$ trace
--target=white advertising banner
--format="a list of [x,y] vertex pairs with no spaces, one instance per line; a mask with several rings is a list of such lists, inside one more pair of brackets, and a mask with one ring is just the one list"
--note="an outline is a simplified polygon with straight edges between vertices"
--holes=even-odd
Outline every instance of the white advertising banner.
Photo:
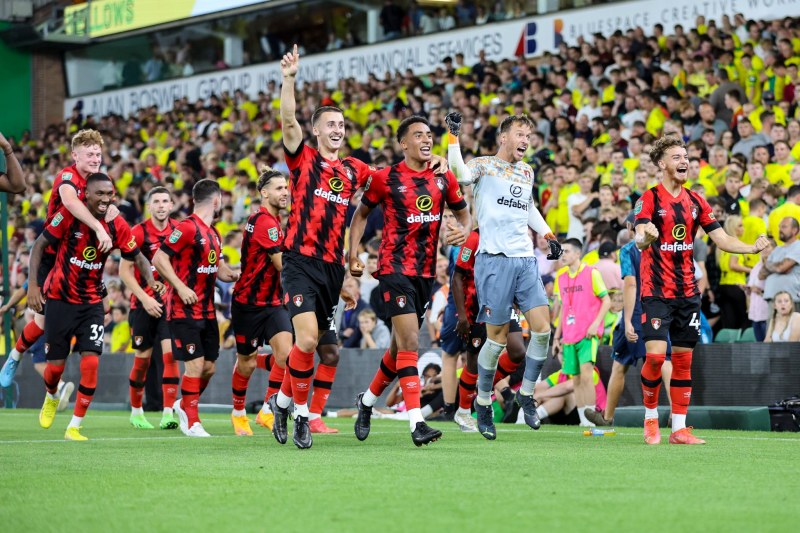
[[[606,34],[639,26],[649,33],[655,23],[661,23],[669,33],[677,23],[688,29],[693,26],[697,16],[704,15],[707,20],[740,12],[748,18],[773,18],[799,14],[800,0],[719,0],[707,1],[677,0],[667,3],[662,0],[646,0],[616,3],[601,7],[582,8],[561,13],[480,26],[315,55],[301,58],[298,80],[323,80],[332,87],[339,79],[351,77],[364,82],[371,73],[381,78],[386,72],[411,70],[418,74],[429,73],[442,64],[444,57],[464,53],[466,65],[477,63],[479,51],[485,50],[488,60],[499,60],[520,55],[533,56],[555,51],[562,40],[573,45],[581,34],[588,39],[595,32]],[[63,112],[67,117],[75,105],[82,100],[84,113],[99,116],[111,113],[127,116],[139,108],[154,105],[163,111],[171,109],[175,99],[187,96],[191,101],[208,98],[211,94],[240,89],[253,96],[265,88],[270,80],[280,81],[279,62],[273,62],[227,70],[65,99]]]

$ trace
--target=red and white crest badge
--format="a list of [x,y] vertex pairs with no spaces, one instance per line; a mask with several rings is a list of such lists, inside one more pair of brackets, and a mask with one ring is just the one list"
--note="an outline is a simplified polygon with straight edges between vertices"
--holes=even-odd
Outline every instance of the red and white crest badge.
[[196,348],[195,344],[187,344],[186,347],[186,351],[191,355],[195,354]]
[[141,345],[143,341],[143,337],[141,336],[135,336],[134,339],[134,344],[137,346]]
[[398,296],[397,298],[396,296],[396,301],[397,305],[401,308],[404,308],[406,304],[406,297],[404,296]]
[[295,295],[293,298],[293,302],[295,305],[295,306],[299,307],[302,305],[303,301],[303,296],[301,295]]
[[653,328],[653,329],[658,330],[660,327],[662,323],[661,319],[659,318],[655,318],[651,319],[651,324]]
[[476,348],[477,348],[481,345],[481,341],[482,342],[480,338],[473,338],[472,341],[472,345]]

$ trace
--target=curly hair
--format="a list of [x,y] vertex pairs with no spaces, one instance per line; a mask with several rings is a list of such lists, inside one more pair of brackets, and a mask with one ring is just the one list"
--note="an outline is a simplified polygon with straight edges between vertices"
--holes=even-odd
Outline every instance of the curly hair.
[[658,161],[662,160],[667,151],[671,148],[676,147],[686,148],[685,144],[680,137],[668,135],[670,136],[664,136],[655,141],[649,154],[652,162],[657,165]]
[[76,133],[72,139],[72,151],[81,146],[85,146],[87,147],[97,145],[101,147],[105,144],[101,135],[98,131],[91,129],[85,129]]

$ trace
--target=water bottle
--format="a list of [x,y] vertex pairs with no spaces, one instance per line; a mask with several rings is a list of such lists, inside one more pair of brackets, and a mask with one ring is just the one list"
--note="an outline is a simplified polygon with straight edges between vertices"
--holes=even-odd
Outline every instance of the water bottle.
[[585,436],[598,437],[611,436],[615,436],[616,432],[614,428],[606,429],[598,428],[594,427],[584,431],[583,434]]

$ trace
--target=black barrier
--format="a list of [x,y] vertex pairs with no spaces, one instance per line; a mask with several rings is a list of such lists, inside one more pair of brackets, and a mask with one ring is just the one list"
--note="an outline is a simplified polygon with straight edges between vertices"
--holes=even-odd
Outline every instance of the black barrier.
[[[715,344],[698,346],[694,353],[693,364],[693,390],[692,401],[693,405],[738,406],[766,406],[800,392],[800,343],[753,344]],[[383,354],[380,350],[342,349],[337,375],[328,403],[329,408],[351,407],[357,394],[369,385]],[[101,357],[95,403],[128,405],[128,376],[133,363],[133,354],[106,354]],[[41,406],[44,390],[42,379],[35,371],[29,356],[24,356],[16,377],[16,384],[11,388],[19,391],[17,407],[37,408]],[[219,357],[216,374],[201,399],[202,404],[231,404],[231,377],[235,356],[234,352],[225,352]],[[640,367],[629,369],[620,406],[641,405]],[[247,397],[248,402],[262,400],[267,384],[266,372],[257,369],[251,379]],[[609,347],[601,347],[597,362],[601,377],[607,383],[612,364]],[[70,356],[63,379],[79,383],[79,356]],[[544,376],[558,369],[558,361],[549,357],[544,369]],[[665,394],[662,390],[661,404],[667,403]]]

